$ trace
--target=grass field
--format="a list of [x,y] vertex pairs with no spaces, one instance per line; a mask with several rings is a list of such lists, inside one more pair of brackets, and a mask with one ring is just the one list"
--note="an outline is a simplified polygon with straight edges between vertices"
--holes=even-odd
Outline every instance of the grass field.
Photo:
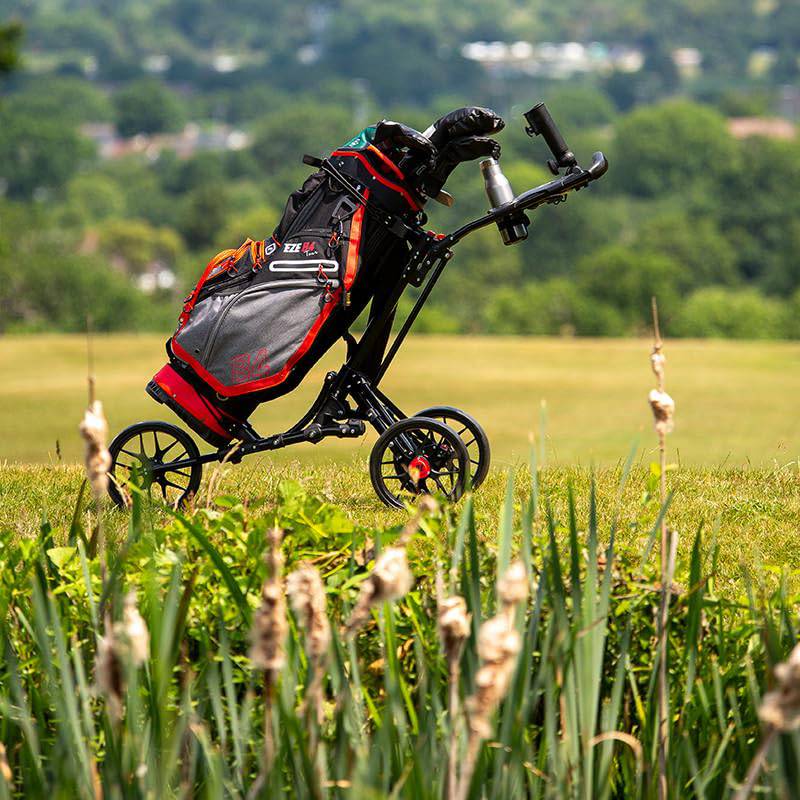
[[[640,520],[656,517],[657,505],[646,493],[654,437],[646,397],[651,384],[647,341],[412,337],[386,380],[386,391],[410,412],[434,403],[450,403],[470,410],[485,426],[493,443],[495,469],[476,499],[481,534],[493,537],[509,467],[518,471],[528,461],[530,430],[541,430],[541,402],[546,402],[545,470],[541,478],[557,515],[564,515],[567,482],[576,483],[578,502],[585,502],[591,465],[596,468],[603,515],[622,509],[621,541],[638,548],[647,534]],[[668,388],[677,401],[677,430],[670,438],[671,484],[676,492],[670,521],[683,533],[681,551],[684,556],[697,525],[717,526],[725,578],[737,582],[741,564],[763,564],[800,569],[797,523],[800,515],[796,398],[800,390],[800,345],[778,343],[668,342]],[[82,476],[77,425],[85,405],[85,342],[83,337],[43,336],[0,339],[0,498],[0,525],[31,536],[45,513],[61,532],[68,528]],[[219,488],[253,503],[273,503],[278,481],[292,477],[343,508],[364,527],[393,525],[404,516],[382,507],[372,493],[365,465],[372,436],[363,442],[337,441],[255,457],[225,470]],[[161,339],[153,336],[98,337],[95,344],[97,385],[113,430],[140,419],[172,417],[144,394],[143,384],[163,362]],[[267,433],[290,425],[311,402],[326,368],[336,367],[336,352],[311,374],[300,390],[257,411],[255,426]],[[628,488],[620,500],[616,494],[621,465],[636,442],[640,442]],[[123,531],[126,517],[112,514],[112,528]]]
[[[488,430],[497,467],[526,460],[530,431],[540,428],[541,404],[545,402],[547,463],[611,465],[625,457],[634,441],[641,440],[646,461],[652,441],[650,413],[645,399],[653,381],[648,366],[649,343],[644,340],[617,340],[421,337],[410,338],[382,386],[408,414],[433,404],[457,405],[472,413]],[[796,417],[800,383],[800,344],[672,341],[668,342],[668,389],[677,402],[677,429],[669,441],[679,463],[706,466],[783,465],[800,455],[800,435]],[[86,401],[86,344],[83,336],[0,337],[0,462],[53,463],[76,461],[81,457],[76,428]],[[178,420],[144,393],[144,384],[165,361],[162,336],[122,336],[95,337],[97,387],[113,432],[134,421],[152,419]],[[253,420],[258,430],[268,434],[285,428],[304,412],[316,393],[326,370],[338,366],[342,353],[337,349],[316,367],[297,391],[256,411]],[[329,441],[317,447],[305,445],[271,455],[266,463],[367,459],[370,437],[365,442]]]

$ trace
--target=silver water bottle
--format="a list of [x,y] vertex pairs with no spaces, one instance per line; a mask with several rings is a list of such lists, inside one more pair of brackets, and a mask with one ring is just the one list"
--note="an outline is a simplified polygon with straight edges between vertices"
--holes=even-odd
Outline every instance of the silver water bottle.
[[[509,181],[503,173],[497,160],[493,158],[487,158],[479,162],[480,169],[483,176],[486,193],[492,209],[497,208],[513,200],[515,196]],[[509,245],[527,239],[529,221],[525,213],[521,212],[497,222],[504,244]]]

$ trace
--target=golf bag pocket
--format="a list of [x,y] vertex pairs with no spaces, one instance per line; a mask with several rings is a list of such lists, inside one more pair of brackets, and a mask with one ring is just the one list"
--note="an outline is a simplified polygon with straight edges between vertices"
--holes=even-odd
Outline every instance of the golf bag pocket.
[[[224,397],[232,397],[278,386],[287,378],[295,364],[309,349],[332,312],[342,301],[350,247],[340,248],[333,252],[324,250],[323,236],[304,232],[276,248],[266,260],[255,269],[251,268],[244,283],[236,283],[236,275],[220,282],[210,291],[201,291],[170,342],[171,353],[188,366],[217,393]],[[345,255],[344,259],[335,257],[340,249]],[[357,247],[353,259],[357,262]]]

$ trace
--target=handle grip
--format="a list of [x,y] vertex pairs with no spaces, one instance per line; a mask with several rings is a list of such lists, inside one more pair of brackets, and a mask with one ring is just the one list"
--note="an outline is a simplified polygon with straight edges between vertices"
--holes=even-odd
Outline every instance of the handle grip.
[[524,116],[527,122],[526,133],[531,136],[542,134],[559,167],[572,167],[577,163],[574,155],[566,143],[551,115],[545,104],[541,102],[531,108]]

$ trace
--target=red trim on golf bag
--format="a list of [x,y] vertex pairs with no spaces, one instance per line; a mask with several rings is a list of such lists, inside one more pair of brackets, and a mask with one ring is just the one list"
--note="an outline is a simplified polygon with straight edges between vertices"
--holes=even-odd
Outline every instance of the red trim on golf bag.
[[[386,186],[404,198],[411,208],[415,211],[421,210],[421,204],[413,198],[409,192],[404,188],[389,180],[379,173],[366,157],[360,151],[336,150],[331,155],[331,157],[353,157],[359,160],[372,176]],[[371,152],[375,151],[382,159],[389,160],[376,148],[372,148]]]

